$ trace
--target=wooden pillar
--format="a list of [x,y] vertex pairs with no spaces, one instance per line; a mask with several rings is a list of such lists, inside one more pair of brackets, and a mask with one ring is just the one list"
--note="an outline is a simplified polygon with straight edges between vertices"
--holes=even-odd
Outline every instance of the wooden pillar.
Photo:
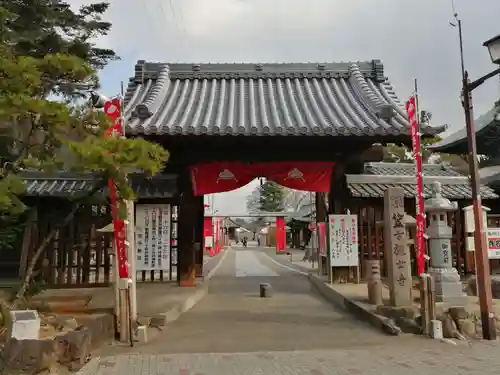
[[195,240],[195,229],[197,225],[198,203],[199,199],[193,195],[192,187],[187,168],[179,177],[179,188],[181,195],[179,209],[179,225],[178,264],[178,282],[181,287],[192,287],[196,285],[196,278]]
[[[318,223],[328,223],[328,216],[326,204],[326,197],[325,193],[316,193],[315,199],[316,221]],[[327,254],[320,255],[320,250],[321,234],[318,226],[316,229],[316,238],[318,239],[318,243],[315,245],[318,250],[318,267],[320,271],[320,275],[327,275]]]
[[197,197],[197,212],[195,232],[195,259],[196,277],[203,277],[203,273],[204,253],[203,249],[204,235],[204,196]]

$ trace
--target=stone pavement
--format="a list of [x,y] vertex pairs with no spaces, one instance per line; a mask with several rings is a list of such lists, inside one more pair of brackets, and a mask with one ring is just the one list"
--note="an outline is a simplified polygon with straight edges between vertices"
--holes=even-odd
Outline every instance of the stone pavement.
[[[500,363],[499,346],[491,343],[478,343],[471,347],[465,344],[455,346],[409,335],[398,337],[386,336],[362,322],[357,321],[345,312],[327,303],[315,292],[306,276],[290,267],[281,266],[274,262],[259,249],[236,247],[222,254],[221,262],[209,284],[209,294],[188,312],[166,327],[154,341],[134,348],[105,347],[98,353],[96,358],[84,368],[87,373],[98,373],[104,375],[155,375],[180,374],[184,375],[267,374],[382,374],[427,374],[438,371],[442,374],[497,374]],[[269,282],[272,286],[273,297],[266,299],[257,297],[260,282]]]
[[440,344],[424,339],[418,340],[419,346],[380,347],[360,349],[347,349],[273,352],[188,354],[167,354],[153,355],[135,354],[95,359],[85,368],[82,374],[119,375],[265,375],[355,375],[426,375],[438,373],[442,375],[489,375],[498,374],[500,366],[499,346],[497,342],[476,344],[472,347],[456,347],[446,344]]

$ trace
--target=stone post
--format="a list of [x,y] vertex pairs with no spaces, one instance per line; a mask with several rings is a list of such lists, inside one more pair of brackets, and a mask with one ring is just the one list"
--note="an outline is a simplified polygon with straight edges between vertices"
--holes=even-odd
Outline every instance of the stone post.
[[367,279],[368,295],[369,303],[377,306],[383,304],[382,293],[382,284],[380,270],[380,260],[376,259],[374,260],[366,260],[365,264],[367,272]]
[[384,198],[384,232],[385,254],[388,260],[387,264],[389,269],[389,279],[390,305],[396,307],[412,305],[412,284],[410,262],[410,255],[407,244],[404,205],[404,190],[399,187],[391,187],[386,190]]
[[424,204],[424,209],[429,219],[429,225],[426,230],[427,235],[429,239],[430,267],[429,272],[434,280],[435,286],[435,298],[437,302],[445,302],[454,305],[460,305],[464,303],[464,294],[462,290],[462,286],[457,269],[453,267],[451,246],[452,228],[448,226],[447,219],[447,212],[454,211],[458,209],[457,203],[444,198],[441,194],[441,184],[438,182],[433,182],[433,188],[432,197],[426,200]]

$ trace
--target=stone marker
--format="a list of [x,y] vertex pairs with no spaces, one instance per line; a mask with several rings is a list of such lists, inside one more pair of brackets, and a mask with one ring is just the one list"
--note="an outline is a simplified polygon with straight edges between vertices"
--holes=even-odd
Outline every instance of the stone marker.
[[367,279],[368,295],[369,303],[377,306],[383,304],[382,293],[382,284],[380,270],[380,261],[377,259],[373,260],[366,260]]
[[265,298],[270,297],[270,295],[271,285],[267,283],[261,283],[260,286],[260,296],[261,298]]
[[405,224],[404,197],[404,190],[399,187],[390,187],[385,191],[384,200],[384,232],[385,252],[388,262],[387,262],[389,277],[390,305],[395,307],[412,305],[412,284],[410,262],[410,254],[407,244],[407,240]]

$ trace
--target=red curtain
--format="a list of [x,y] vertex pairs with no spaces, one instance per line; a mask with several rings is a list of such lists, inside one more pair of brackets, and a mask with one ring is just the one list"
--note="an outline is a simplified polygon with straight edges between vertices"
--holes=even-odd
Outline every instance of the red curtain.
[[279,252],[284,251],[286,247],[286,233],[285,222],[284,217],[277,217],[276,220],[276,251]]
[[265,163],[221,162],[215,162],[211,163],[204,163],[193,166],[190,169],[193,191],[196,196],[230,191],[241,187],[247,184],[257,177],[264,177],[286,187],[299,190],[318,192],[330,192],[330,186],[331,174],[335,163],[331,162],[287,162]]

